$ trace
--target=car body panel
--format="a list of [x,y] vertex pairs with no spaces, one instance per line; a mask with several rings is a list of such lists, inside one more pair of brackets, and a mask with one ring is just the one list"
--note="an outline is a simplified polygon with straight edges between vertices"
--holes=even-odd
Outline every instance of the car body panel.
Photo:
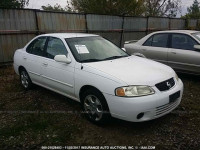
[[148,85],[153,86],[161,81],[165,81],[163,80],[168,79],[172,76],[171,75],[175,76],[174,71],[169,67],[165,65],[146,59],[134,56],[130,56],[132,57],[127,57],[114,60],[110,61],[97,62],[93,63],[88,63],[87,65],[94,68],[98,69],[100,71],[113,76],[113,77],[120,78],[117,80],[122,80],[129,85],[146,85],[148,82]]
[[169,50],[168,59],[169,57],[168,62],[168,63],[171,67],[175,69],[181,70],[185,69],[184,70],[189,72],[198,73],[200,74],[200,50],[199,52],[197,51],[184,50],[178,49],[174,49],[170,48]]

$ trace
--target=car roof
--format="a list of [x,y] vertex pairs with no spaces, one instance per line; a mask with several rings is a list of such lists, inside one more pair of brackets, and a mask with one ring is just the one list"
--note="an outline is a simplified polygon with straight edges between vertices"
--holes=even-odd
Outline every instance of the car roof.
[[162,31],[152,32],[155,33],[183,33],[190,34],[199,32],[200,31],[190,30],[164,30],[166,31]]
[[50,33],[46,34],[39,35],[41,36],[50,36],[62,38],[68,38],[83,37],[87,37],[96,36],[100,36],[98,35],[93,34],[81,33]]

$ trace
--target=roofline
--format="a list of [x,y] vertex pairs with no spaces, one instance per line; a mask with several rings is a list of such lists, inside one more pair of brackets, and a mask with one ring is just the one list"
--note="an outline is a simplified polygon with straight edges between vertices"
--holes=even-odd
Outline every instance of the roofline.
[[166,32],[170,33],[174,32],[181,33],[191,33],[189,34],[193,33],[200,32],[200,31],[194,30],[162,30],[164,31],[160,31],[152,32],[153,33],[168,33]]
[[[42,34],[38,35],[38,37],[45,36],[52,36],[54,37],[65,38],[63,39],[68,38],[83,37],[92,37],[101,36],[96,34],[81,33],[46,33],[48,34]],[[71,34],[71,36],[69,35]]]

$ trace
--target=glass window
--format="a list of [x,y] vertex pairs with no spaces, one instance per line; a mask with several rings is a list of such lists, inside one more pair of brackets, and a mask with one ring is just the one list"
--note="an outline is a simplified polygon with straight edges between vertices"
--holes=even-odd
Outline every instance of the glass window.
[[179,49],[191,50],[195,50],[194,48],[194,44],[195,45],[199,44],[193,39],[187,35],[181,34],[173,34],[172,37],[172,48]]
[[160,47],[167,48],[168,42],[168,34],[157,34],[153,36],[152,46],[155,47]]
[[191,35],[198,39],[200,42],[200,32],[194,32],[196,33],[192,33]]
[[27,52],[32,54],[40,56],[44,56],[44,49],[46,41],[47,38],[45,37],[40,37],[34,40],[34,41],[30,43],[26,50]]
[[152,46],[152,42],[153,36],[152,36],[142,45],[145,46]]
[[75,58],[78,62],[91,62],[108,60],[122,58],[120,57],[125,57],[129,56],[128,54],[115,45],[109,41],[103,38],[98,36],[93,36],[95,37],[86,37],[74,38],[66,39],[66,41],[72,52]]
[[61,42],[63,41],[57,38],[50,37],[47,45],[47,57],[53,59],[55,59],[53,58],[57,55],[67,55],[67,50],[63,42]]

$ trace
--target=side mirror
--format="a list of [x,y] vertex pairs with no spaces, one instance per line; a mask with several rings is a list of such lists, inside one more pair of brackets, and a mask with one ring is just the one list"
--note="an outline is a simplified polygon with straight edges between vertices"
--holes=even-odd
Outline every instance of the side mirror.
[[126,52],[126,49],[125,48],[121,48],[122,50]]
[[194,47],[196,50],[200,50],[200,45],[194,45]]
[[71,60],[68,56],[64,55],[56,55],[54,58],[55,61],[60,62],[67,63],[67,64],[71,63]]

